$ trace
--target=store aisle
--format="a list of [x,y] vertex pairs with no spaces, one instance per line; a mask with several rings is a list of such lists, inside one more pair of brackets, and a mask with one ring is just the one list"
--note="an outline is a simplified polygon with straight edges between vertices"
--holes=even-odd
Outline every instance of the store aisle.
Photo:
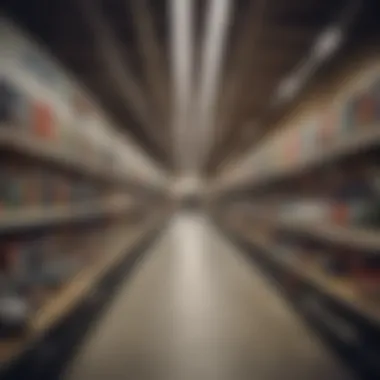
[[125,379],[142,380],[228,380],[253,379],[257,380],[290,379],[349,379],[348,375],[310,332],[302,325],[297,317],[261,276],[231,244],[224,240],[202,216],[191,213],[179,215],[173,219],[168,231],[135,270],[113,305],[85,344],[66,376],[67,380]]

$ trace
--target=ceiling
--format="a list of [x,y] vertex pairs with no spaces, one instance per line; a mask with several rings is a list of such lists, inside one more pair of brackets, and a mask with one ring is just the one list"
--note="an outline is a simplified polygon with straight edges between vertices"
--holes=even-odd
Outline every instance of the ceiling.
[[[221,74],[214,110],[213,141],[202,169],[213,174],[226,157],[237,157],[258,143],[263,136],[278,125],[280,120],[290,111],[325,78],[338,70],[342,62],[350,58],[354,52],[365,45],[378,41],[379,29],[377,20],[380,15],[378,1],[318,0],[235,0],[232,7],[226,45],[223,56]],[[120,129],[128,131],[152,157],[170,169],[174,167],[172,117],[173,110],[170,23],[170,0],[5,0],[5,12],[20,23],[47,46],[90,90],[111,116]],[[327,27],[347,19],[345,42],[337,53],[314,72],[313,76],[291,100],[279,103],[275,101],[279,86],[306,58],[318,35]],[[195,43],[194,78],[198,76],[207,7],[207,0],[194,0],[195,11],[193,20]]]

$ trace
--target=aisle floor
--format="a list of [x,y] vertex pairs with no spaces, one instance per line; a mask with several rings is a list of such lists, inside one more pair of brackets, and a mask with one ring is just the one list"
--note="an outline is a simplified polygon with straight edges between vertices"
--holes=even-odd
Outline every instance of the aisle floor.
[[281,298],[257,269],[212,227],[203,216],[187,213],[173,218],[168,230],[135,269],[106,315],[101,320],[78,354],[66,376],[67,380],[127,379],[140,380],[249,380],[305,379],[309,380],[350,379],[348,374]]

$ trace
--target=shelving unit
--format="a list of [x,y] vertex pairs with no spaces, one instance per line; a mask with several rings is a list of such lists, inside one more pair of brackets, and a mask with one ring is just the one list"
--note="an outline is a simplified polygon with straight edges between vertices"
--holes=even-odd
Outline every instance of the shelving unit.
[[252,231],[234,229],[234,232],[252,245],[259,247],[261,251],[280,266],[302,279],[311,285],[318,288],[319,291],[328,296],[343,304],[348,308],[367,319],[380,330],[380,304],[367,299],[363,299],[362,295],[352,286],[352,282],[346,279],[327,275],[320,267],[317,263],[313,262],[304,263],[296,258],[283,255],[276,246],[272,246],[262,235],[256,234],[252,234]]
[[274,182],[292,178],[293,177],[301,175],[307,171],[311,171],[323,165],[351,156],[359,154],[364,151],[379,147],[380,147],[380,122],[379,125],[370,125],[364,128],[364,131],[352,135],[333,142],[321,150],[311,154],[302,160],[295,163],[294,165],[284,169],[276,170],[272,172],[269,170],[266,174],[255,179],[240,186],[247,186],[252,189],[261,186],[268,186]]
[[373,251],[380,250],[380,231],[374,229],[370,229],[358,226],[346,225],[341,225],[336,223],[325,221],[316,222],[314,221],[302,221],[288,220],[270,217],[253,217],[253,222],[258,224],[263,223],[272,230],[278,230],[292,232],[298,234],[312,237],[344,247],[349,247],[365,251]]
[[60,206],[56,206],[43,208],[32,208],[25,210],[7,211],[2,213],[0,217],[0,234],[13,233],[22,230],[32,229],[36,227],[50,226],[48,227],[56,226],[68,223],[74,223],[101,217],[114,216],[122,214],[132,210],[134,205],[131,199],[126,199],[125,201],[113,202],[115,201],[101,202],[89,202],[82,204],[76,204]]
[[303,315],[346,356],[348,363],[357,357],[357,363],[368,378],[378,378],[380,374],[378,359],[380,355],[380,180],[380,72],[377,65],[370,75],[364,74],[366,82],[345,93],[342,99],[320,108],[318,112],[300,117],[286,126],[290,129],[268,141],[239,171],[240,181],[235,172],[235,183],[232,176],[223,190],[218,184],[223,213],[217,217],[222,220],[221,227],[242,245]]
[[364,298],[347,278],[327,275],[318,263],[312,261],[304,262],[301,257],[285,255],[281,248],[273,244],[269,238],[260,232],[256,232],[246,224],[236,223],[226,220],[218,226],[250,256],[267,276],[273,280],[283,294],[300,314],[304,316],[308,324],[317,331],[331,345],[347,364],[363,378],[378,378],[380,371],[378,360],[380,348],[378,344],[380,337],[380,304],[374,300]]
[[0,149],[3,151],[10,151],[30,158],[35,160],[47,162],[48,166],[53,166],[59,170],[63,170],[75,173],[101,181],[115,184],[124,185],[131,181],[125,174],[119,173],[112,165],[97,165],[85,155],[71,154],[57,141],[37,137],[21,128],[2,124],[0,127]]
[[114,231],[107,239],[107,254],[103,255],[91,265],[83,269],[61,288],[51,293],[44,305],[31,315],[25,335],[14,338],[0,341],[0,372],[9,365],[40,339],[42,339],[44,334],[52,328],[69,313],[77,305],[81,302],[95,290],[98,283],[102,277],[113,268],[117,267],[119,262],[130,252],[134,250],[141,241],[156,229],[165,217],[165,213],[161,212],[155,214],[146,225],[135,225],[134,228],[127,229],[119,227],[119,231]]
[[[91,298],[97,290],[111,292],[109,276],[122,279],[118,269],[123,268],[131,252],[159,227],[167,216],[165,201],[156,207],[154,194],[160,195],[156,186],[145,183],[131,171],[126,152],[134,146],[124,139],[109,122],[101,109],[58,63],[13,24],[2,18],[0,22],[1,49],[10,52],[2,61],[0,80],[0,280],[0,376],[41,346],[45,340],[56,339],[51,337],[82,305],[91,304]],[[54,78],[45,80],[38,68],[47,69]],[[136,162],[149,172],[149,166],[141,156]],[[17,315],[10,305],[17,305],[22,311]],[[89,305],[84,312],[91,315],[93,310]]]
[[380,231],[366,229],[354,226],[344,225],[339,225],[331,223],[306,223],[287,221],[279,221],[277,225],[279,228],[298,233],[309,235],[342,246],[360,249],[364,251],[370,251],[380,250]]

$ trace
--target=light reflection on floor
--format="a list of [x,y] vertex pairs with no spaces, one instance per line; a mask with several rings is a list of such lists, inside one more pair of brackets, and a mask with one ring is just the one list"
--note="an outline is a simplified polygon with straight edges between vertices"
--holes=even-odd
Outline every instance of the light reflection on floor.
[[167,232],[155,245],[135,270],[133,276],[125,285],[109,312],[103,318],[74,363],[67,379],[74,380],[120,379],[147,380],[243,380],[247,379],[268,380],[300,379],[315,380],[325,379],[344,380],[349,378],[316,338],[300,323],[298,319],[255,268],[229,243],[214,230],[205,217],[194,213],[183,213],[173,218]]

